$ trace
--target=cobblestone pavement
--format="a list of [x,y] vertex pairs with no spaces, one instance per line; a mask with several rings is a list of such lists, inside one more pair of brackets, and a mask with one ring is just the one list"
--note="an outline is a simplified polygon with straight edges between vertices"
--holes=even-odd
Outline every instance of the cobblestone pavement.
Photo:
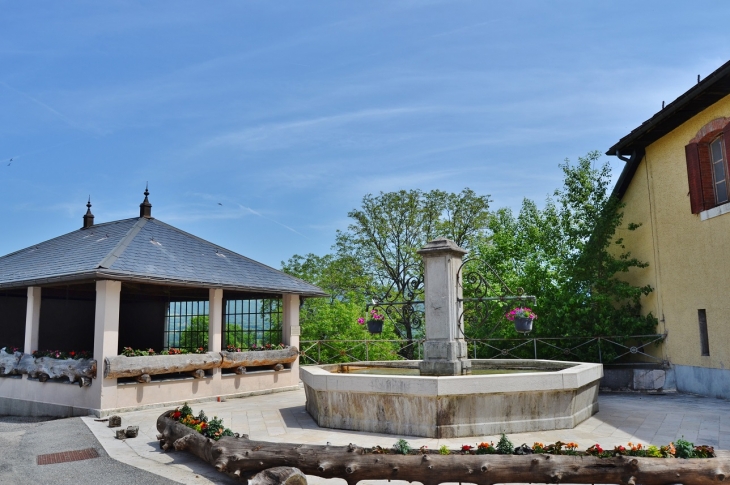
[[[649,395],[629,394],[600,394],[599,399],[600,412],[573,429],[541,432],[510,434],[508,438],[515,444],[540,442],[575,441],[584,449],[598,442],[605,448],[625,444],[629,441],[661,445],[682,437],[697,444],[711,445],[720,450],[730,450],[730,401],[682,394]],[[237,432],[246,433],[253,439],[276,442],[344,445],[352,443],[362,446],[391,446],[399,436],[319,428],[306,412],[304,390],[299,390],[231,400],[226,402],[212,402],[193,405],[193,411],[204,409],[207,415],[222,417],[226,425]],[[87,424],[110,456],[126,464],[187,484],[216,483],[235,483],[207,464],[184,452],[160,453],[156,438],[156,419],[165,409],[160,408],[122,414],[123,426],[140,425],[139,438],[121,441],[114,439],[112,431],[102,423],[94,422],[92,418],[82,418]],[[482,441],[496,441],[499,436],[437,440],[428,438],[406,437],[413,447],[428,446],[431,450],[445,444],[453,448]],[[326,480],[310,476],[311,485],[345,485],[345,480]],[[408,482],[364,481],[360,485],[403,484]]]

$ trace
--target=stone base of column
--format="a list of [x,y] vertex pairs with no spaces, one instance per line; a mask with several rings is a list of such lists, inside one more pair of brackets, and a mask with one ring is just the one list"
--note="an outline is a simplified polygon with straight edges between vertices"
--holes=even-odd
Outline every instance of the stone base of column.
[[428,360],[419,362],[419,367],[420,375],[425,376],[447,376],[466,375],[471,374],[471,360],[456,360],[452,361],[442,360]]

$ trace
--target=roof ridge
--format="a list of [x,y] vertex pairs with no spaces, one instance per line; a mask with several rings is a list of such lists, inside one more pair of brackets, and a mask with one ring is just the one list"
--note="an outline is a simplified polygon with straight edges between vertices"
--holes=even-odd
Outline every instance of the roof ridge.
[[132,226],[121,240],[99,264],[97,268],[109,269],[121,256],[137,235],[146,224],[150,220],[144,217],[140,217],[138,221]]
[[75,233],[92,230],[91,232],[93,235],[93,229],[97,228],[100,226],[119,223],[125,222],[135,218],[129,218],[113,221],[109,221],[104,223],[98,224],[93,225],[88,228],[80,228],[69,232],[23,248],[17,250],[7,254],[0,256],[0,260],[13,256],[29,249],[37,247],[43,244],[49,243],[68,236]]

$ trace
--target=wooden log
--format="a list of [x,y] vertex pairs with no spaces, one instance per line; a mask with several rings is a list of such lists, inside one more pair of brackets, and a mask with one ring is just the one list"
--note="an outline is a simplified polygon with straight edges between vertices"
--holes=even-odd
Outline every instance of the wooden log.
[[40,371],[36,364],[35,360],[31,354],[23,354],[16,366],[16,370],[18,373],[25,374],[32,378],[37,378]]
[[165,450],[175,449],[188,451],[232,477],[239,479],[264,470],[279,467],[295,467],[305,474],[328,478],[340,478],[353,485],[362,480],[395,480],[418,481],[426,485],[436,485],[448,482],[459,482],[483,484],[506,483],[590,483],[661,485],[676,483],[708,485],[723,481],[730,475],[730,460],[718,458],[700,459],[671,459],[628,457],[600,458],[592,456],[540,455],[504,455],[376,454],[353,444],[346,446],[325,446],[255,441],[246,437],[223,437],[218,441],[212,440],[170,418],[170,410],[157,419],[161,447]]
[[277,467],[262,471],[254,476],[249,480],[248,485],[307,485],[307,481],[306,477],[299,469],[292,467]]
[[159,355],[151,356],[136,356],[132,357],[120,356],[108,357],[104,359],[104,378],[136,377],[144,374],[153,375],[181,372],[188,372],[200,369],[211,369],[220,367],[222,359],[219,352],[208,352],[201,354]]
[[7,353],[4,348],[0,352],[0,375],[8,375],[12,374],[16,372],[16,368],[23,354],[22,352]]
[[23,354],[16,366],[16,372],[27,374],[33,378],[38,378],[40,382],[45,382],[49,379],[54,378],[67,377],[70,382],[75,382],[83,377],[88,378],[88,380],[80,381],[81,386],[84,387],[84,383],[88,382],[90,386],[90,379],[96,378],[97,364],[95,359],[55,359],[50,357],[34,358],[29,354]]
[[269,366],[280,364],[292,363],[298,358],[299,352],[297,348],[293,346],[283,349],[257,351],[233,352],[221,351],[222,361],[221,368],[234,368],[242,366],[246,367]]
[[242,375],[246,373],[246,367],[242,366],[241,366],[234,368],[234,373],[240,375]]
[[274,365],[273,370],[277,372],[278,372],[284,369],[284,365],[280,363]]
[[205,377],[205,371],[201,369],[197,369],[188,373],[190,375],[196,379],[201,379]]

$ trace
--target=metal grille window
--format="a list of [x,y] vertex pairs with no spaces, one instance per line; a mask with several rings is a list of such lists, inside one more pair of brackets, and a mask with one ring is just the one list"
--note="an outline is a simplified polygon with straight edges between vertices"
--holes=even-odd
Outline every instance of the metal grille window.
[[187,349],[191,351],[201,347],[207,350],[208,346],[209,314],[209,301],[174,301],[169,303],[165,319],[164,344],[164,349],[175,348]]
[[225,302],[224,346],[229,345],[236,347],[245,347],[250,348],[254,345],[259,346],[268,344],[277,345],[282,342],[282,305],[280,299],[250,299],[248,300],[229,300]]

